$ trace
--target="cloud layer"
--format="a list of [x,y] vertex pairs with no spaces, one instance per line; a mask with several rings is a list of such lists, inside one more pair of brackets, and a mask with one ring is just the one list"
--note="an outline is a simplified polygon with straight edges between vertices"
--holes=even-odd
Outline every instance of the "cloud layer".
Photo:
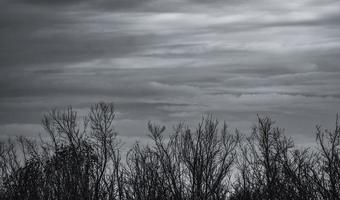
[[340,104],[340,3],[335,0],[320,1],[314,0],[302,0],[291,2],[272,0],[235,1],[169,0],[101,0],[97,1],[79,0],[66,1],[16,0],[0,0],[0,130],[2,135],[16,135],[10,131],[30,129],[33,134],[44,112],[55,106],[62,107],[71,104],[78,109],[85,109],[89,104],[99,101],[114,101],[118,112],[117,128],[124,137],[146,135],[145,124],[148,120],[156,120],[167,125],[183,120],[192,123],[206,113],[212,113],[230,123],[233,127],[248,130],[256,118],[256,114],[270,115],[281,125],[287,128],[287,133],[300,139],[301,143],[307,142],[313,135],[313,127],[317,122],[331,127]]

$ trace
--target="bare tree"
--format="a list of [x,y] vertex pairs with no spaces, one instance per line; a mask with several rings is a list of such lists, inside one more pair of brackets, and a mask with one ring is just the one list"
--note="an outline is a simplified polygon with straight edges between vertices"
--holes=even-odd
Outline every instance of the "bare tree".
[[291,138],[284,137],[284,130],[274,126],[274,122],[269,117],[259,118],[250,136],[242,135],[237,131],[233,134],[229,133],[226,124],[219,125],[218,121],[211,116],[203,117],[195,130],[180,122],[169,135],[165,135],[165,127],[148,123],[149,135],[153,142],[150,146],[137,143],[128,151],[125,162],[121,160],[120,143],[113,125],[115,116],[113,103],[98,103],[91,107],[88,115],[81,117],[70,107],[63,111],[54,109],[43,117],[42,124],[49,136],[49,140],[36,141],[23,137],[0,143],[0,199],[9,200],[19,199],[28,200],[136,200],[158,200],[162,199],[183,200],[263,200],[340,200],[340,130],[337,116],[335,130],[329,131],[317,126],[316,140],[318,148],[296,148]]
[[117,153],[118,149],[116,134],[113,129],[114,111],[113,104],[100,103],[93,106],[87,116],[81,120],[77,115],[77,112],[70,107],[65,111],[53,110],[46,115],[42,121],[43,126],[50,137],[50,142],[43,141],[39,150],[36,144],[26,138],[22,137],[18,138],[18,146],[21,147],[21,153],[23,160],[22,164],[17,160],[18,155],[14,144],[8,143],[7,148],[1,147],[1,163],[6,163],[1,168],[3,174],[7,174],[4,185],[8,199],[73,199],[92,200],[107,199],[109,187],[116,187],[117,182],[111,183],[106,182],[111,181],[107,177],[111,177],[115,167],[119,166],[120,159]]
[[199,123],[197,130],[193,132],[183,124],[179,124],[174,133],[170,137],[166,142],[162,134],[164,127],[155,126],[149,123],[149,128],[151,136],[155,143],[155,152],[161,164],[162,170],[170,189],[172,196],[176,199],[225,199],[228,192],[229,176],[236,157],[236,148],[238,140],[237,136],[228,133],[226,124],[223,124],[221,131],[218,128],[218,121],[213,119],[211,116],[208,116]]
[[315,157],[315,161],[316,167],[313,168],[312,179],[317,187],[317,191],[321,198],[325,199],[336,200],[340,199],[340,127],[338,122],[339,120],[337,114],[336,119],[335,128],[333,131],[327,130],[322,130],[320,126],[315,127],[317,131],[316,138],[319,149],[319,153]]
[[293,142],[290,138],[286,138],[283,134],[283,129],[273,126],[274,122],[270,118],[266,117],[264,118],[258,117],[258,123],[254,128],[251,136],[243,140],[244,141],[240,146],[240,156],[238,160],[238,174],[234,186],[235,192],[232,199],[266,199],[270,200],[277,199],[312,199],[309,194],[310,190],[305,187],[310,187],[309,183],[308,174],[309,167],[311,166],[308,151],[305,150],[301,152],[293,149],[294,145]]

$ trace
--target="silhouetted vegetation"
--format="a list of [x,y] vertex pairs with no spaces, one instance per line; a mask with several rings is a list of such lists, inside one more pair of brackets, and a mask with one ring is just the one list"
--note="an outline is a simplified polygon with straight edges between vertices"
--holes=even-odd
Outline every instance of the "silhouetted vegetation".
[[337,117],[334,131],[324,130],[320,126],[316,126],[316,147],[300,149],[295,147],[292,139],[284,136],[283,129],[274,126],[274,122],[268,117],[259,117],[257,122],[250,135],[229,132],[225,123],[221,124],[211,116],[204,117],[195,130],[180,122],[171,134],[165,135],[165,127],[149,123],[148,127],[153,144],[147,145],[135,144],[127,153],[125,159],[121,159],[121,145],[113,126],[115,116],[113,104],[100,103],[92,106],[86,117],[80,118],[71,107],[64,111],[53,110],[43,118],[42,125],[49,137],[38,142],[24,137],[18,137],[16,141],[11,140],[0,143],[0,199],[7,200],[152,200],[160,199],[187,200],[220,200],[224,199],[237,200],[283,200],[287,199],[298,200],[336,200],[340,199],[340,130]]

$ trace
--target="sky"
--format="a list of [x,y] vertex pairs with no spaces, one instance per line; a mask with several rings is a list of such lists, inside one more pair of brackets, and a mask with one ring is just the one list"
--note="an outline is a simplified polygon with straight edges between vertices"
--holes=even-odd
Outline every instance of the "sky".
[[209,113],[228,124],[231,130],[237,128],[247,134],[256,121],[257,115],[269,116],[299,144],[309,144],[315,140],[315,125],[319,124],[326,128],[334,128],[336,113],[340,111],[340,0],[297,0],[293,1],[271,0],[87,0],[0,0],[0,138],[22,135],[36,137],[43,132],[40,123],[44,113],[55,107],[62,109],[71,104],[82,116],[86,113],[90,105],[100,101],[114,102],[116,110],[115,126],[120,135],[128,141],[144,138],[147,134],[146,122],[150,121],[167,126],[168,133],[179,120],[195,126],[203,115]]

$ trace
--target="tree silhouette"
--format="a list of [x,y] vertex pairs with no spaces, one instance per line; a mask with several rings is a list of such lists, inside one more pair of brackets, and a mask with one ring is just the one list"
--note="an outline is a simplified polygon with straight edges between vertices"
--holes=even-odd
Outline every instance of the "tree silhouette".
[[233,134],[228,131],[226,123],[221,124],[211,116],[204,116],[197,127],[193,129],[183,123],[179,123],[168,135],[165,128],[148,122],[149,136],[154,143],[147,145],[136,144],[127,152],[125,160],[121,159],[121,145],[113,126],[115,115],[113,103],[99,103],[92,106],[86,116],[81,117],[70,107],[63,111],[55,109],[45,115],[41,123],[50,139],[37,141],[20,136],[16,140],[0,141],[0,199],[9,200],[21,199],[26,200],[154,200],[162,199],[183,200],[258,200],[262,199],[271,200],[340,200],[340,130],[337,116],[334,130],[321,129],[320,125],[316,127],[316,148],[296,148],[292,139],[284,136],[284,130],[275,126],[274,122],[269,117],[259,117],[250,135],[241,134],[237,131]]

